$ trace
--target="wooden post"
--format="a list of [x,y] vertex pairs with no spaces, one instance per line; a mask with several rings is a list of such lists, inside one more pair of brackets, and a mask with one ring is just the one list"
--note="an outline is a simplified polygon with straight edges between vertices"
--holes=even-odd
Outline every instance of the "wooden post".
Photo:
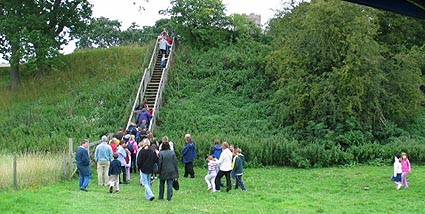
[[67,177],[67,159],[66,150],[64,150],[63,153],[63,177],[65,181]]
[[17,178],[17,158],[16,154],[14,154],[13,159],[13,184],[16,191],[18,189]]

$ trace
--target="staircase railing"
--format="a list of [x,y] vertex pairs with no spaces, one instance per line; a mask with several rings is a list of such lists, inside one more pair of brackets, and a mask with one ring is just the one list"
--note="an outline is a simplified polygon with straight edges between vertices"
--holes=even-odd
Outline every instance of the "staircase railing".
[[145,92],[149,82],[150,82],[153,72],[157,58],[158,48],[157,41],[155,40],[154,48],[152,54],[149,65],[148,66],[144,71],[144,73],[137,92],[136,97],[133,104],[129,118],[127,123],[126,128],[127,129],[132,121],[135,114],[135,110],[136,106],[140,104],[143,100]]
[[154,105],[152,118],[149,127],[149,131],[153,133],[154,132],[156,131],[157,119],[158,121],[159,115],[159,109],[161,105],[163,92],[168,79],[168,71],[173,61],[174,53],[174,51],[176,43],[175,38],[173,38],[172,46],[170,50],[166,66],[163,70],[161,78],[155,100],[155,105]]

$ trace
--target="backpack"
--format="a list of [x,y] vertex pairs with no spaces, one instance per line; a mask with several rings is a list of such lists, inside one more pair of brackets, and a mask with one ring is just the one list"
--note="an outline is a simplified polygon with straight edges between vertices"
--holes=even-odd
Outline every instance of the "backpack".
[[128,149],[131,153],[132,155],[134,152],[133,146],[134,142],[130,142],[129,140],[127,148],[128,148]]

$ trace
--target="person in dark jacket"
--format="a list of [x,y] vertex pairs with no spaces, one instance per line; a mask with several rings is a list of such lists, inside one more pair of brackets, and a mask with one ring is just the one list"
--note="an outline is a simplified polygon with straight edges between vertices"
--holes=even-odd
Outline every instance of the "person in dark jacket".
[[159,158],[158,162],[159,168],[159,177],[160,181],[159,190],[159,200],[162,200],[164,196],[164,190],[165,182],[167,182],[167,201],[171,201],[173,190],[172,184],[174,179],[177,179],[179,176],[176,156],[173,150],[170,149],[170,144],[167,142],[163,142],[162,145],[162,149],[159,154]]
[[153,193],[151,189],[151,177],[153,173],[154,164],[158,162],[158,159],[156,153],[151,149],[150,148],[150,142],[147,138],[143,140],[141,144],[141,148],[138,153],[137,158],[137,165],[140,171],[141,180],[142,184],[145,188],[145,195],[146,199],[151,201],[155,198]]
[[87,188],[91,178],[90,160],[87,148],[88,148],[89,144],[88,140],[83,140],[77,150],[76,153],[75,160],[76,158],[77,167],[79,174],[79,184],[80,190],[85,191],[87,191]]
[[115,185],[116,189],[116,192],[119,192],[119,179],[121,172],[121,164],[119,160],[117,159],[119,154],[115,153],[113,155],[114,160],[111,161],[109,169],[109,173],[108,173],[110,181],[109,180],[110,189],[109,187],[109,192],[111,193],[113,192],[113,188]]
[[241,187],[242,191],[246,191],[246,189],[242,179],[242,177],[245,165],[245,160],[244,155],[240,152],[242,152],[240,148],[237,148],[235,151],[235,155],[237,155],[233,158],[235,158],[233,170],[235,174],[236,180],[235,189],[238,189],[239,185]]
[[186,142],[185,146],[182,151],[182,158],[183,162],[185,165],[185,170],[183,178],[184,177],[188,177],[189,174],[191,178],[195,178],[195,173],[193,167],[193,162],[197,155],[196,150],[195,143],[192,139],[190,135],[191,134],[186,134],[185,137]]

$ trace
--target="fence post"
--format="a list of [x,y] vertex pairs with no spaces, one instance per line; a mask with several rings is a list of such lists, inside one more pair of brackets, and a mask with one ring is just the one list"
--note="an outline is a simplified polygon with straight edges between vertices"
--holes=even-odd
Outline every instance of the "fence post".
[[63,176],[64,180],[66,180],[67,174],[67,161],[66,150],[64,150],[63,153]]
[[16,191],[18,189],[17,178],[17,158],[16,154],[14,154],[13,159],[13,184]]

